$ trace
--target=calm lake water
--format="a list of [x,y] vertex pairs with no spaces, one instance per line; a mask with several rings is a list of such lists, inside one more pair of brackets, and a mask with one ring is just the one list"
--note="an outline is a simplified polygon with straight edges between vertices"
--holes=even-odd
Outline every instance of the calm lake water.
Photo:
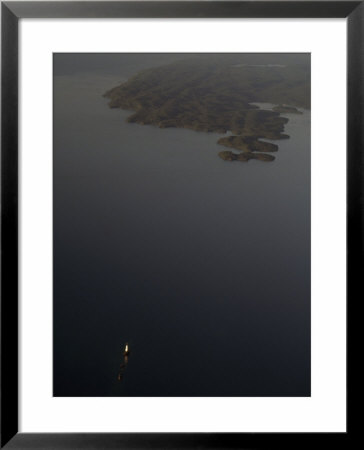
[[[55,66],[54,89],[54,396],[310,396],[310,114],[285,116],[290,119],[284,131],[292,137],[278,142],[280,147],[274,162],[225,162],[216,155],[224,148],[216,144],[219,134],[128,124],[125,120],[130,112],[109,108],[102,94],[142,68],[160,64],[168,59],[126,59],[124,65],[117,62],[103,65],[92,59],[77,64]],[[131,353],[121,383],[118,379],[125,342],[130,344]]]

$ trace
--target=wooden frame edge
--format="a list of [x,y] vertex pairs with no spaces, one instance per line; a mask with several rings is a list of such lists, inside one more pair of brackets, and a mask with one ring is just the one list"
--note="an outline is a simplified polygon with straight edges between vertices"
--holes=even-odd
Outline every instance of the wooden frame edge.
[[[364,92],[363,88],[364,62],[363,52],[364,30],[364,7],[362,1],[297,1],[279,2],[275,1],[229,2],[91,2],[1,2],[1,59],[2,63],[1,96],[1,314],[1,448],[49,448],[60,449],[83,448],[226,448],[255,448],[272,447],[278,443],[281,448],[302,448],[310,443],[312,435],[308,433],[304,434],[264,433],[260,434],[244,433],[106,433],[84,434],[80,433],[44,434],[18,433],[18,218],[18,20],[22,18],[141,17],[163,17],[167,18],[182,17],[206,17],[227,18],[231,17],[304,18],[348,18],[347,143],[347,170],[348,180],[347,241],[348,251],[347,294],[351,299],[357,291],[363,271],[363,196]],[[313,436],[324,444],[329,436],[335,436],[335,445],[347,445],[348,433],[333,434],[319,433]]]
[[295,1],[256,0],[226,1],[127,1],[59,1],[55,2],[49,1],[11,1],[4,1],[14,15],[20,18],[113,18],[117,17],[130,18],[230,18],[238,17],[255,18],[335,18],[346,17],[359,5],[360,1],[343,0],[333,1],[328,0],[320,1],[301,0]]
[[2,3],[1,14],[1,39],[2,43],[1,60],[2,64],[1,81],[1,444],[7,442],[18,430],[18,18]]

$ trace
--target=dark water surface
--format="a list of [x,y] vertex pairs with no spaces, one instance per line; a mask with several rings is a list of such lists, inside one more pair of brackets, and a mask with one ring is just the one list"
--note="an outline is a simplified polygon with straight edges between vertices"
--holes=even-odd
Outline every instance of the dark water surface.
[[[215,143],[220,135],[179,129],[163,129],[124,122],[129,112],[109,108],[102,94],[140,69],[172,60],[171,55],[147,58],[117,55],[106,64],[89,54],[87,60],[56,57],[54,84],[54,396],[310,396],[310,114],[291,115],[285,130],[292,138],[279,142],[280,149],[274,162],[225,162],[216,155],[224,148]],[[131,353],[122,382],[117,379],[125,342],[129,342]]]

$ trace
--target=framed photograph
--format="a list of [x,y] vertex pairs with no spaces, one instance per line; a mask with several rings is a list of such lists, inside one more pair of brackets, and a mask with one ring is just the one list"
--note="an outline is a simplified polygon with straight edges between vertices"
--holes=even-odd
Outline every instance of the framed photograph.
[[348,447],[347,302],[357,292],[362,268],[362,190],[363,94],[362,77],[364,5],[360,2],[191,1],[31,2],[2,2],[1,237],[1,447],[10,448],[258,448],[307,446],[315,439]]

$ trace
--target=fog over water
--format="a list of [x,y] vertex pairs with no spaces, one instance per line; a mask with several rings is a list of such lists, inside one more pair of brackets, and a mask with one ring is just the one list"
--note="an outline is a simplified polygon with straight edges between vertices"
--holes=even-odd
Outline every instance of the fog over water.
[[[54,85],[54,396],[310,396],[310,111],[304,111],[303,115],[284,114],[290,119],[284,130],[292,138],[280,141],[275,161],[268,163],[252,160],[247,163],[222,161],[217,153],[225,148],[217,144],[218,134],[171,128],[166,129],[127,123],[128,111],[109,108],[102,94],[140,70],[177,59],[172,55],[55,55]],[[123,347],[127,341],[132,351],[121,382],[117,379],[123,359]]]

